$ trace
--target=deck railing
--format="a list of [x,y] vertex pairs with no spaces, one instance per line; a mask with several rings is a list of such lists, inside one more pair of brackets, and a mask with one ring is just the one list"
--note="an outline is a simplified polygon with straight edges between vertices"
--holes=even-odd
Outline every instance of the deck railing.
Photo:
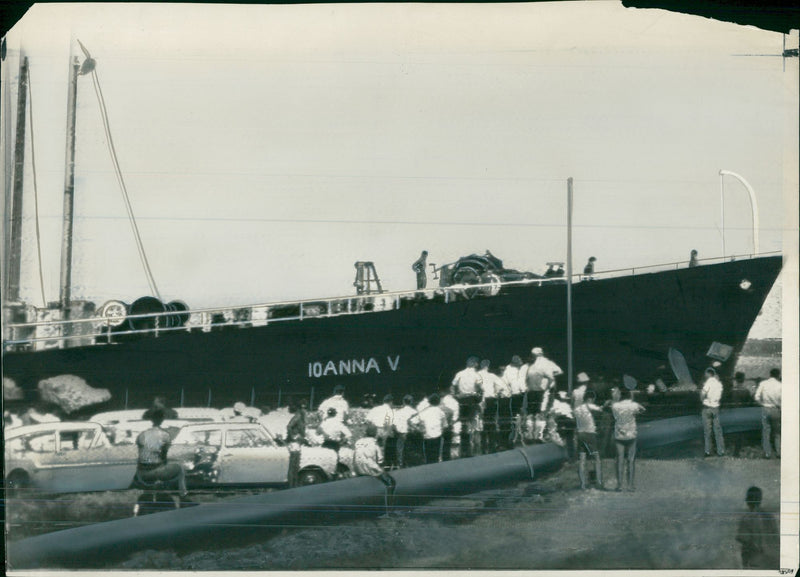
[[[406,302],[421,301],[441,298],[446,303],[476,296],[494,296],[503,288],[517,286],[541,286],[549,284],[565,284],[565,276],[557,277],[443,287],[291,301],[283,301],[233,307],[225,307],[126,315],[125,322],[134,327],[139,320],[153,325],[142,328],[133,328],[126,330],[115,330],[114,324],[119,323],[119,318],[96,316],[81,319],[55,320],[10,324],[5,327],[3,350],[21,350],[110,344],[133,335],[150,335],[154,338],[166,333],[201,331],[206,332],[231,327],[258,327],[274,323],[384,311],[397,310]],[[573,273],[573,282],[646,274],[688,267],[688,260],[671,263],[598,271],[590,275]],[[703,259],[698,262],[705,265],[779,254],[776,250],[770,253],[740,255]],[[37,335],[41,328],[53,330],[51,335]],[[185,317],[185,323],[175,322],[175,317]]]

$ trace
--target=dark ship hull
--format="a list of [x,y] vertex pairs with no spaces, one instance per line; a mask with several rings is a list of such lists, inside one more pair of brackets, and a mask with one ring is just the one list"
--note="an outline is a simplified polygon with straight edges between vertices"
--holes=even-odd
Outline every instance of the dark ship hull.
[[[155,394],[166,395],[173,403],[188,406],[224,406],[238,400],[273,406],[296,394],[319,402],[337,384],[344,384],[351,400],[365,393],[429,393],[441,382],[449,382],[471,354],[490,359],[495,367],[508,363],[512,355],[528,356],[532,346],[540,346],[567,371],[567,304],[565,283],[504,284],[499,294],[445,302],[440,290],[433,298],[405,298],[396,310],[276,322],[244,328],[230,327],[208,332],[183,331],[116,344],[37,351],[5,353],[3,373],[32,394],[39,379],[61,374],[81,375],[91,386],[111,389],[111,406],[147,406]],[[717,370],[728,379],[749,331],[781,269],[782,257],[776,256],[575,283],[572,288],[574,370],[614,378],[628,374],[647,384],[660,377],[667,383],[674,382],[668,359],[669,348],[680,350],[695,378],[713,361],[708,354],[713,342],[730,346],[730,355]]]

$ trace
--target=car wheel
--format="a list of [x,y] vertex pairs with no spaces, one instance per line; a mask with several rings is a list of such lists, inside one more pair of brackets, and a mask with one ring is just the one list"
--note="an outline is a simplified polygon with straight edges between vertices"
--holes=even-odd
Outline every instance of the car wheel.
[[317,484],[325,482],[326,479],[324,475],[320,470],[314,469],[306,469],[298,472],[298,485],[303,486]]
[[6,489],[9,495],[19,496],[21,492],[31,486],[30,478],[27,472],[20,470],[14,470],[6,477]]

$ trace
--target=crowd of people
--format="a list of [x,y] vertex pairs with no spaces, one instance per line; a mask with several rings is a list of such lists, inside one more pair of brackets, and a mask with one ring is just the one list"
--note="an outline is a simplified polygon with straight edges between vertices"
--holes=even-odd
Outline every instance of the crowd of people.
[[[381,470],[388,471],[399,468],[485,454],[527,444],[550,442],[565,446],[570,456],[577,461],[581,488],[586,488],[592,480],[603,488],[602,457],[616,456],[617,489],[635,489],[636,418],[645,412],[645,398],[653,394],[654,385],[639,392],[633,379],[607,387],[597,387],[586,372],[577,374],[575,389],[569,393],[564,387],[561,368],[546,356],[542,347],[533,347],[528,363],[516,354],[502,371],[493,372],[490,360],[469,357],[464,368],[435,391],[418,400],[408,393],[397,399],[388,393],[378,404],[373,395],[365,395],[360,406],[351,408],[341,385],[312,412],[299,405],[290,409],[293,421],[301,420],[304,425],[287,438],[295,444],[321,444],[336,450],[343,446],[352,446],[358,451],[357,440],[365,436],[373,437],[379,452]],[[699,392],[704,433],[705,455],[710,456],[715,445],[717,455],[725,455],[724,436],[719,417],[722,386],[713,368],[708,368]],[[780,372],[774,368],[770,378],[761,382],[753,396],[762,409],[764,456],[780,455]],[[595,463],[592,474],[587,472],[587,461]]]

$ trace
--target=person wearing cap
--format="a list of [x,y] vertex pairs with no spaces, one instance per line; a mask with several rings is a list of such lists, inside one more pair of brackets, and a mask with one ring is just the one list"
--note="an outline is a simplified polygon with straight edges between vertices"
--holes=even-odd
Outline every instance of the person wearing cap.
[[324,438],[322,446],[338,452],[339,448],[343,445],[349,443],[352,438],[352,433],[339,417],[335,408],[331,407],[327,410],[326,418],[319,424],[318,432]]
[[775,455],[780,458],[781,454],[781,417],[782,385],[780,379],[780,370],[774,367],[770,372],[770,378],[761,382],[756,389],[754,396],[755,401],[762,407],[762,444],[765,458],[771,458],[772,447],[771,436],[774,436]]
[[409,394],[404,396],[402,400],[403,406],[394,412],[394,426],[396,438],[396,444],[395,448],[396,456],[396,463],[398,468],[403,468],[405,460],[405,449],[409,428],[408,422],[417,412],[413,405],[414,401],[413,396]]
[[705,380],[702,388],[700,392],[700,397],[702,404],[702,408],[701,415],[703,424],[705,457],[711,456],[712,444],[712,429],[716,446],[717,455],[722,457],[725,453],[724,438],[722,427],[719,419],[720,403],[723,391],[723,387],[717,376],[716,370],[710,367],[705,370]]
[[582,372],[577,375],[578,386],[573,390],[572,395],[573,406],[577,407],[579,405],[583,402],[583,398],[586,393],[591,380],[587,373]]
[[334,387],[332,396],[326,399],[319,405],[318,410],[321,418],[325,419],[328,413],[328,409],[332,408],[336,409],[336,414],[338,419],[343,422],[346,420],[349,410],[349,404],[344,397],[345,388],[341,384]]
[[394,449],[396,440],[395,435],[395,411],[393,405],[393,395],[388,394],[383,397],[382,404],[372,408],[367,413],[365,419],[368,423],[374,424],[377,430],[377,441],[384,453],[385,461],[388,464],[396,464],[396,457]]
[[611,409],[615,420],[614,433],[616,452],[617,483],[616,490],[622,491],[626,463],[627,461],[627,483],[629,492],[635,490],[634,480],[635,476],[635,461],[638,433],[637,429],[636,416],[645,411],[644,407],[634,401],[634,390],[626,388],[621,400],[612,404]]
[[534,347],[531,352],[535,361],[528,367],[526,375],[527,397],[527,407],[528,413],[533,414],[544,411],[549,397],[550,392],[554,387],[556,382],[556,378],[563,373],[562,369],[555,363],[545,356],[542,348],[538,347]]
[[693,249],[690,254],[690,260],[688,264],[689,267],[694,267],[698,266],[698,251],[694,249]]

